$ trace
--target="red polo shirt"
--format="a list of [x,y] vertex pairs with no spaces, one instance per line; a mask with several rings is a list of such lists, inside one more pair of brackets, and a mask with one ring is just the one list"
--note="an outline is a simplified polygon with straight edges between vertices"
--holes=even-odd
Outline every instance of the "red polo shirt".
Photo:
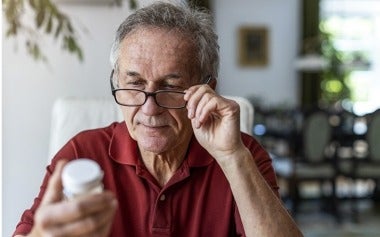
[[[74,159],[82,157],[93,159],[98,162],[104,171],[104,184],[105,188],[114,192],[118,200],[119,204],[110,236],[115,237],[123,237],[128,236],[137,237],[160,236],[202,237],[245,236],[240,218],[229,184],[217,162],[200,145],[194,137],[191,141],[186,159],[174,175],[162,189],[153,177],[147,170],[141,160],[136,142],[131,138],[124,122],[121,123],[114,123],[105,128],[98,129],[81,132],[69,141],[57,154],[49,166],[39,194],[32,207],[24,212],[14,234],[26,234],[31,230],[33,223],[33,216],[40,203],[50,176],[58,160],[63,158],[68,159]],[[274,191],[278,196],[278,189],[274,171],[271,165],[271,159],[261,146],[250,136],[242,134],[243,141],[250,150],[260,171]]]

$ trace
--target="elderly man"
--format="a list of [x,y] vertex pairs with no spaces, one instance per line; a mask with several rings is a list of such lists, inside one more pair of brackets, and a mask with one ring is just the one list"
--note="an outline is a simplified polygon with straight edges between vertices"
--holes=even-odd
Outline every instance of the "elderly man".
[[[25,211],[15,232],[15,236],[107,236],[120,237],[129,236],[138,237],[157,236],[206,237],[239,236],[286,236],[293,237],[302,235],[280,201],[274,172],[268,155],[253,138],[239,131],[239,106],[233,101],[228,100],[214,93],[219,60],[217,38],[214,32],[210,15],[204,12],[166,3],[156,3],[132,13],[120,26],[111,51],[111,61],[113,68],[111,79],[112,92],[122,111],[125,121],[120,123],[114,123],[107,127],[82,132],[70,140],[57,154],[49,166],[39,194],[31,208]],[[104,185],[106,192],[84,196],[71,200],[62,200],[61,171],[66,161],[82,157],[90,158],[98,162],[104,171]]]

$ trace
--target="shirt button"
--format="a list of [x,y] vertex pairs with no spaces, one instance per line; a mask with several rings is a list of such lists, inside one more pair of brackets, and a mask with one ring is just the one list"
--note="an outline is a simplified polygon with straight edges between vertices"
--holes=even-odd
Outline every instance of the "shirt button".
[[164,201],[166,198],[166,196],[164,194],[160,196],[160,201]]

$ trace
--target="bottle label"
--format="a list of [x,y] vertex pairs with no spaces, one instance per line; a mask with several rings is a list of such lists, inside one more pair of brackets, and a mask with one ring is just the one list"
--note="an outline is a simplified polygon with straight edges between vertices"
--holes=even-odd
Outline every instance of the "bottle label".
[[79,197],[85,195],[95,194],[103,192],[103,185],[101,184],[95,187],[90,190],[88,190],[84,192],[73,193],[66,189],[63,190],[63,193],[65,197],[65,199],[71,199]]

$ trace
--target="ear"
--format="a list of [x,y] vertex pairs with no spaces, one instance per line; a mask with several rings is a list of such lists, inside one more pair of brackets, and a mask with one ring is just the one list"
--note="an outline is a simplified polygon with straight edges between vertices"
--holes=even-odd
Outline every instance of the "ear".
[[210,87],[214,90],[216,89],[217,81],[218,80],[214,77],[212,77],[210,82],[208,83]]
[[110,82],[111,92],[115,89],[113,83],[114,69],[111,71],[110,78]]

